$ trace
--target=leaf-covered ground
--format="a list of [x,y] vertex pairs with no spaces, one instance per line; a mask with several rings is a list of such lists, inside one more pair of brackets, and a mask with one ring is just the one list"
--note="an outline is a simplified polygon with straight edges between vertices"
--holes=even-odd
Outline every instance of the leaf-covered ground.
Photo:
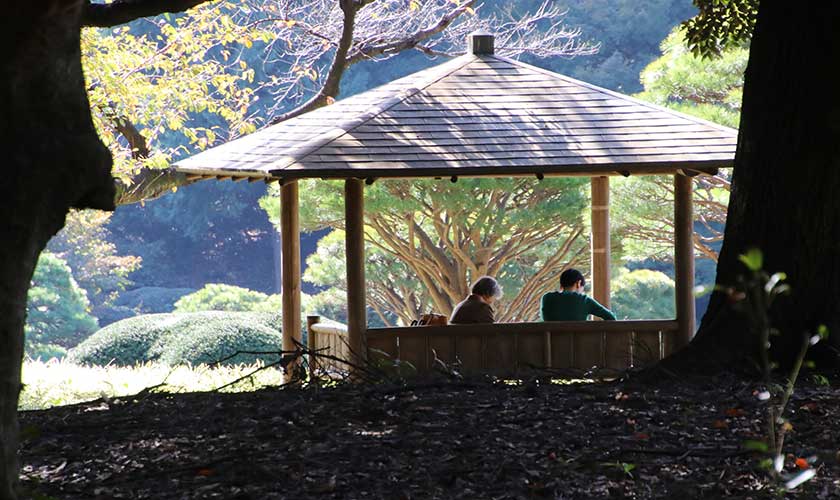
[[791,491],[784,491],[784,479],[772,479],[759,464],[762,456],[744,445],[764,438],[766,406],[756,398],[757,386],[731,378],[663,381],[653,386],[631,383],[559,385],[527,381],[517,386],[480,381],[461,382],[425,381],[408,385],[346,386],[330,389],[263,390],[255,393],[155,395],[129,400],[116,400],[21,413],[24,440],[21,454],[23,488],[58,499],[263,499],[462,498],[466,499],[731,498],[840,498],[840,391],[830,387],[800,387],[790,402],[788,414],[792,425],[785,442],[784,477],[794,476],[806,468],[815,469],[816,477]]

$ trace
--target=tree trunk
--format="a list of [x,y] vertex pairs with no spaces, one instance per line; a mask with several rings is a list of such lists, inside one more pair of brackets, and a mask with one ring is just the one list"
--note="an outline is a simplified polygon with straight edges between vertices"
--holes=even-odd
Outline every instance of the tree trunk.
[[[781,331],[780,337],[771,337],[771,356],[784,365],[791,362],[806,331],[813,332],[820,323],[829,327],[834,340],[829,343],[840,346],[840,162],[840,99],[836,90],[835,63],[840,57],[840,37],[836,35],[835,22],[840,16],[840,4],[832,2],[801,4],[761,1],[746,71],[741,122],[725,236],[717,268],[717,284],[727,286],[735,284],[738,276],[748,272],[738,259],[750,246],[760,249],[764,255],[764,270],[786,272],[793,293],[776,302],[771,313],[772,324]],[[725,364],[755,358],[760,342],[751,336],[745,320],[734,311],[723,292],[714,294],[688,355],[678,356],[679,361],[719,361]]]
[[0,144],[5,160],[0,187],[0,242],[0,356],[0,499],[14,499],[18,474],[17,451],[18,442],[17,407],[21,381],[20,374],[23,349],[27,292],[38,256],[50,237],[62,227],[69,207],[113,209],[114,181],[110,174],[111,160],[109,152],[99,140],[91,120],[81,65],[80,42],[81,1],[53,0],[42,2],[19,2],[8,5],[0,22],[0,41],[6,50],[0,64]]

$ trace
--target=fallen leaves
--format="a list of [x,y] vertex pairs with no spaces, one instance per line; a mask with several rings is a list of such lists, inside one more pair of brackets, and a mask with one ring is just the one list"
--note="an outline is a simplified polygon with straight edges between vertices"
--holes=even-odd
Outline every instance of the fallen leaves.
[[[24,483],[57,498],[76,500],[100,497],[166,500],[201,495],[205,498],[456,498],[702,498],[771,498],[767,471],[756,468],[756,460],[767,451],[764,440],[764,415],[754,397],[740,385],[729,386],[716,380],[713,387],[672,384],[653,387],[586,384],[571,386],[544,384],[535,398],[519,387],[474,383],[466,389],[453,382],[407,387],[340,387],[335,389],[266,391],[251,394],[155,396],[106,411],[85,411],[85,405],[22,414],[23,424],[41,431],[27,434],[21,455]],[[788,434],[784,448],[797,454],[785,458],[788,472],[821,471],[803,486],[803,498],[820,498],[806,488],[834,489],[840,482],[840,464],[833,459],[840,428],[832,416],[840,412],[840,396],[828,397],[811,406],[816,396],[796,393],[791,408],[803,409],[788,415],[797,432]]]

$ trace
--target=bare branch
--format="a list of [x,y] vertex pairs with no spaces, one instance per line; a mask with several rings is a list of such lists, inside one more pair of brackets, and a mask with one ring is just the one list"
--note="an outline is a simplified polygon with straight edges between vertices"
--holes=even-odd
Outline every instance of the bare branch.
[[[349,66],[365,59],[369,59],[381,55],[391,55],[409,49],[417,47],[419,44],[440,33],[450,26],[455,19],[472,9],[476,0],[469,0],[462,3],[450,12],[444,15],[433,25],[415,32],[409,36],[376,45],[359,44],[347,57],[346,62]],[[425,48],[429,51],[435,50],[430,47]]]

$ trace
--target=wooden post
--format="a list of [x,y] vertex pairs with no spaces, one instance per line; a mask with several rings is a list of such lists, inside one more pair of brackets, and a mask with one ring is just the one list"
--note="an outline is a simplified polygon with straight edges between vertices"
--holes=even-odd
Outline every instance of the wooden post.
[[591,177],[591,261],[592,295],[595,299],[606,307],[610,307],[610,227],[609,210],[610,198],[608,177]]
[[361,179],[346,179],[345,184],[346,266],[347,270],[348,342],[351,350],[350,361],[356,364],[364,363],[367,355],[365,336],[367,327],[366,308],[366,293],[364,265],[365,261],[364,242],[364,185]]
[[674,344],[675,350],[683,347],[689,343],[695,332],[694,271],[693,218],[693,186],[692,179],[688,176],[677,174],[674,178],[675,206],[674,211],[675,245],[675,286],[676,313],[679,329]]
[[282,316],[282,350],[287,351],[296,349],[295,342],[301,342],[301,294],[300,283],[301,277],[300,248],[299,204],[298,185],[297,181],[292,181],[281,186],[281,250]]

